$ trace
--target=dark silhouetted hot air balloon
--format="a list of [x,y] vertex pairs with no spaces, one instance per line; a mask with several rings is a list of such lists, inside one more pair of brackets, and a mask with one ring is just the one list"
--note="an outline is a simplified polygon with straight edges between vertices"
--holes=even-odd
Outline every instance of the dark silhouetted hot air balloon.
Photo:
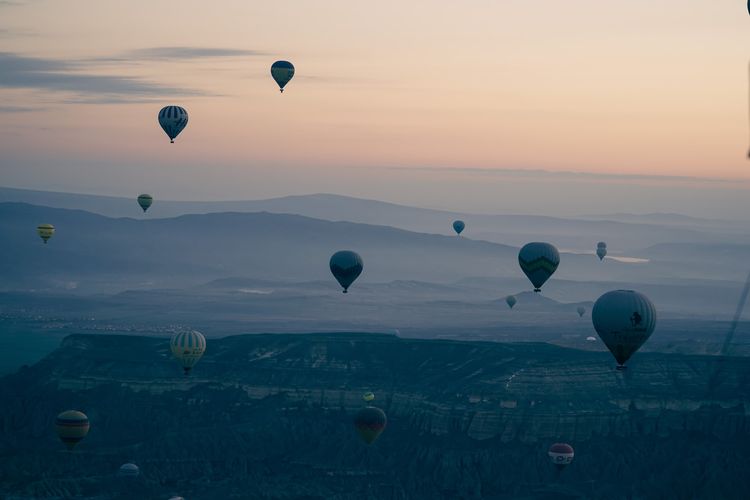
[[179,106],[166,106],[159,111],[158,120],[160,125],[169,138],[171,143],[174,143],[174,140],[186,126],[188,122],[188,115],[186,110]]
[[272,64],[271,71],[272,78],[275,80],[278,85],[281,93],[283,93],[285,87],[293,77],[295,73],[295,69],[292,63],[285,61],[277,61]]
[[350,286],[359,276],[362,272],[363,268],[363,263],[362,259],[356,252],[350,251],[338,251],[330,258],[329,265],[331,272],[335,278],[343,288],[343,293],[347,293]]
[[49,224],[40,224],[37,228],[37,232],[45,244],[47,244],[47,241],[54,235],[55,231],[54,225]]
[[149,209],[153,202],[153,198],[151,195],[147,194],[142,194],[137,197],[137,201],[139,205],[142,209],[144,213]]
[[190,331],[179,332],[173,335],[170,344],[171,351],[174,356],[181,364],[186,375],[189,374],[192,368],[203,355],[206,349],[206,339],[200,332],[194,330]]
[[541,292],[541,287],[554,273],[559,265],[560,259],[558,250],[552,245],[548,243],[538,242],[532,242],[523,246],[519,252],[518,257],[519,264],[522,270],[534,286],[534,292]]
[[131,478],[138,477],[140,473],[138,466],[132,463],[125,463],[119,468],[117,476],[122,477],[126,477]]
[[585,314],[586,310],[585,307],[581,306],[578,306],[577,308],[577,312],[579,315],[579,317],[581,317]]
[[643,294],[630,290],[618,290],[605,293],[597,300],[592,311],[592,322],[599,336],[614,356],[618,364],[618,369],[623,369],[626,361],[638,350],[654,331],[656,322],[656,311],[652,302]]
[[557,468],[559,472],[572,462],[574,457],[574,451],[573,447],[565,443],[555,443],[549,448],[548,455],[551,461]]
[[512,295],[508,295],[505,300],[508,306],[512,309],[517,302],[517,301],[516,297]]
[[385,429],[387,422],[386,414],[381,409],[371,406],[367,406],[359,411],[355,417],[354,424],[357,431],[364,442],[369,445],[373,443]]
[[599,258],[601,262],[604,258],[607,254],[607,244],[604,242],[600,242],[597,245],[596,254]]
[[68,410],[59,414],[56,419],[56,427],[57,433],[60,439],[66,446],[71,451],[79,442],[85,438],[89,431],[90,426],[88,417],[82,412],[74,410]]
[[457,235],[460,235],[465,228],[465,224],[462,220],[457,220],[453,222],[452,226]]

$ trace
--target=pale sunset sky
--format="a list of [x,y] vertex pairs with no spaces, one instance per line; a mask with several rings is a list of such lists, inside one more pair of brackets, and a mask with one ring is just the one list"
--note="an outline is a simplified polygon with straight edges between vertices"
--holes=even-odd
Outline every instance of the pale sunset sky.
[[[748,59],[750,55],[750,19],[743,0],[511,0],[312,1],[0,0],[0,186],[126,196],[148,191],[161,198],[191,200],[250,199],[325,191],[416,205],[472,211],[560,214],[607,212],[675,212],[714,217],[747,218],[750,166],[748,159]],[[157,124],[157,110],[171,103],[188,109],[190,123],[172,146]],[[282,96],[269,75],[270,64],[279,58],[294,62],[296,75]]]

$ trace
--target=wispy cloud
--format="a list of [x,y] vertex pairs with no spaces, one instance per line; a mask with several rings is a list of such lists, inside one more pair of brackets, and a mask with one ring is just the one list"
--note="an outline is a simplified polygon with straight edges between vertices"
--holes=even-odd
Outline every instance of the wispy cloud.
[[205,47],[174,46],[176,47],[156,47],[136,49],[112,56],[96,58],[91,61],[100,62],[132,62],[155,61],[176,61],[225,58],[265,56],[270,54],[261,51],[246,49],[219,48]]
[[22,113],[40,111],[47,108],[32,107],[26,106],[4,105],[0,105],[0,113]]
[[25,89],[32,89],[73,94],[82,102],[93,101],[106,97],[114,100],[122,98],[124,103],[127,96],[143,99],[179,95],[202,95],[202,92],[185,88],[164,85],[139,78],[126,76],[91,74],[85,64],[63,60],[32,57],[6,52],[0,52],[0,88]]

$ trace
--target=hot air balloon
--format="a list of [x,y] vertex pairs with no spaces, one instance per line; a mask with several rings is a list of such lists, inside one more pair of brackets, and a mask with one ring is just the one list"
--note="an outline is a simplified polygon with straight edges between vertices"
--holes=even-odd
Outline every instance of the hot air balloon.
[[386,414],[381,409],[371,406],[367,406],[359,411],[355,417],[354,424],[357,431],[364,442],[369,445],[373,443],[385,429],[387,422]]
[[118,472],[118,476],[131,478],[134,477],[138,477],[140,473],[138,466],[132,463],[125,463],[119,468]]
[[574,457],[574,451],[573,447],[565,443],[555,443],[549,448],[548,455],[551,461],[557,468],[559,472],[572,462]]
[[171,339],[170,345],[172,354],[181,364],[187,376],[193,367],[203,355],[206,349],[206,339],[200,332],[193,330],[175,333]]
[[278,85],[282,94],[285,87],[293,77],[295,72],[294,66],[289,61],[275,61],[271,67],[271,75]]
[[153,202],[153,198],[151,195],[147,194],[142,194],[138,196],[137,201],[144,213],[145,213],[152,204]]
[[364,394],[362,398],[365,402],[370,402],[374,400],[375,399],[375,395],[371,392],[368,392]]
[[339,283],[343,288],[343,293],[347,293],[349,287],[358,277],[362,273],[363,267],[363,262],[361,257],[356,253],[352,251],[338,251],[330,258],[329,265],[331,272]]
[[506,300],[507,305],[512,309],[517,302],[517,301],[516,297],[512,295],[508,295],[505,300]]
[[605,293],[597,300],[592,311],[592,322],[599,336],[614,356],[618,364],[618,369],[624,369],[624,363],[638,350],[654,331],[656,320],[656,312],[653,303],[643,294],[630,290],[618,290]]
[[597,244],[596,255],[599,257],[600,261],[607,255],[607,246],[605,242],[600,242]]
[[453,222],[452,226],[457,235],[460,235],[462,231],[463,231],[465,227],[465,223],[461,220],[457,220]]
[[40,224],[37,228],[37,233],[42,239],[45,245],[47,242],[55,233],[55,229],[53,225],[49,224]]
[[158,118],[159,124],[170,139],[170,143],[174,143],[174,140],[186,126],[188,122],[188,114],[186,110],[179,106],[166,106],[159,111]]
[[85,438],[89,431],[90,426],[88,418],[84,413],[74,410],[68,410],[59,414],[56,419],[56,427],[57,433],[60,439],[66,446],[71,451],[79,442]]
[[577,312],[579,315],[579,317],[581,317],[585,314],[586,310],[583,306],[579,306],[578,308],[577,306]]
[[534,292],[541,292],[541,286],[553,275],[559,265],[560,259],[558,250],[552,245],[548,243],[538,242],[532,242],[523,246],[519,252],[518,257],[519,265],[534,287]]

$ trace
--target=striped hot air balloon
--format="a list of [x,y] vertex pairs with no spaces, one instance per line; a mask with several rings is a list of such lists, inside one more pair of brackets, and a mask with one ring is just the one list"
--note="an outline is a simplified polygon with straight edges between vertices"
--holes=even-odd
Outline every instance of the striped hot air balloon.
[[179,106],[170,105],[161,109],[158,115],[158,120],[160,125],[169,138],[171,143],[174,143],[174,140],[186,126],[188,122],[188,114],[186,110]]
[[283,93],[285,87],[293,77],[295,73],[295,69],[292,63],[288,61],[277,61],[272,64],[271,71],[272,77],[278,85],[281,93]]
[[125,463],[119,468],[118,472],[118,476],[123,477],[133,478],[134,477],[138,477],[140,473],[138,466],[132,463]]
[[55,229],[53,225],[49,224],[40,224],[37,228],[37,233],[43,241],[45,245],[47,242],[55,233]]
[[534,286],[534,292],[541,292],[541,287],[554,273],[558,267],[560,260],[559,252],[554,246],[548,243],[540,242],[532,242],[523,246],[519,252],[518,257],[519,264],[522,270]]
[[385,429],[387,422],[387,418],[385,414],[381,409],[371,406],[367,406],[359,411],[355,417],[354,422],[355,427],[358,433],[364,442],[369,445],[373,443]]
[[57,433],[60,439],[66,446],[71,451],[79,442],[85,438],[89,431],[90,426],[88,417],[82,412],[74,410],[68,410],[59,414],[56,419],[56,427]]
[[573,447],[565,443],[555,443],[549,448],[548,455],[551,461],[557,468],[560,471],[572,462],[574,457],[574,451]]
[[618,364],[617,369],[623,369],[625,363],[646,341],[654,331],[656,323],[656,311],[654,305],[644,294],[631,290],[617,290],[604,293],[595,303],[591,314],[593,324],[599,336],[615,358]]
[[181,364],[187,376],[193,367],[203,355],[206,349],[206,339],[199,331],[192,330],[177,333],[172,336],[170,344],[171,351],[174,356]]
[[153,202],[153,198],[151,195],[147,194],[141,194],[137,197],[137,201],[139,205],[142,209],[144,213],[149,209]]

